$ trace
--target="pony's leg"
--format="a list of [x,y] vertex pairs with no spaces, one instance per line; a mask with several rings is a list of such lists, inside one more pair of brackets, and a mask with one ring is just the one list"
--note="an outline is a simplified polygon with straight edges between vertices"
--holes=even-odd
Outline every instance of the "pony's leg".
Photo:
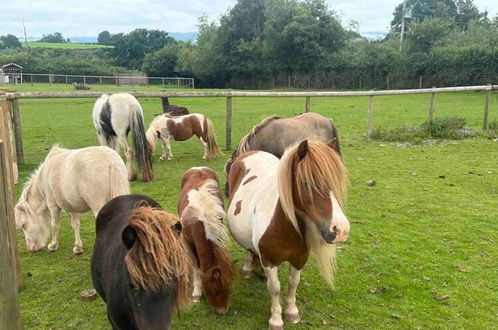
[[74,232],[75,241],[73,249],[74,254],[81,254],[83,251],[83,246],[80,235],[80,227],[79,214],[77,213],[71,213],[71,225]]
[[50,205],[49,210],[51,218],[51,241],[48,246],[48,251],[53,251],[57,250],[59,242],[58,241],[59,227],[60,215],[61,209],[54,205]]
[[244,264],[242,269],[243,277],[246,278],[251,278],[253,275],[254,267],[255,257],[253,252],[248,250],[247,253],[245,264]]
[[298,270],[291,265],[289,265],[288,290],[285,300],[287,305],[284,313],[286,321],[290,323],[295,324],[300,322],[300,317],[298,309],[296,305],[296,291],[300,281],[300,270]]
[[129,146],[127,142],[126,137],[118,137],[118,147],[123,149],[125,154],[127,171],[128,173],[128,181],[132,181],[136,180],[135,164],[134,157],[134,153],[132,149]]
[[160,158],[160,160],[171,160],[173,157],[171,150],[171,148],[170,139],[166,137],[161,137],[163,152]]
[[202,286],[200,274],[200,270],[196,268],[194,268],[193,277],[193,282],[194,286],[192,296],[192,303],[196,303],[200,302],[200,298],[202,294]]
[[271,311],[271,317],[269,320],[269,329],[274,330],[283,330],[282,309],[280,303],[280,283],[278,277],[278,267],[263,267],[265,273],[267,278],[267,287],[272,300]]
[[205,160],[207,160],[208,150],[208,144],[201,136],[199,139],[201,142],[203,146],[203,155],[202,159]]

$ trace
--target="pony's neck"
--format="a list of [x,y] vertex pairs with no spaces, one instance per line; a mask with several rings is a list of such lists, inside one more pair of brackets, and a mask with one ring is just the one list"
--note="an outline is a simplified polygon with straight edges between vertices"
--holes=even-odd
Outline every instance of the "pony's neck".
[[48,207],[44,195],[43,191],[40,186],[44,183],[41,182],[43,177],[43,165],[36,171],[31,178],[22,195],[22,197],[27,204],[28,204],[32,211],[38,214],[42,214],[48,212]]

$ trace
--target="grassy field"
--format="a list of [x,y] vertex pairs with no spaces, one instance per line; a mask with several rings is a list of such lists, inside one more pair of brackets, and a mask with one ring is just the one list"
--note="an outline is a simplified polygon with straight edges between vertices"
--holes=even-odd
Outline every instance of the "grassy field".
[[[67,49],[84,49],[107,48],[112,48],[113,46],[104,45],[96,44],[74,43],[68,42],[70,43],[60,43],[38,42],[28,42],[28,47],[37,48],[44,48]],[[26,47],[26,43],[22,42],[23,47]]]
[[[285,326],[289,329],[347,328],[354,329],[416,328],[495,329],[498,316],[498,221],[498,142],[485,138],[401,147],[393,143],[364,141],[367,98],[338,98],[334,99],[312,99],[312,110],[333,118],[338,126],[344,158],[350,173],[350,186],[346,212],[351,222],[351,236],[339,249],[336,289],[329,289],[320,278],[313,259],[306,265],[298,291],[298,304],[302,319],[301,324]],[[102,300],[80,302],[79,292],[92,287],[89,267],[94,235],[94,220],[89,213],[82,217],[82,236],[85,252],[77,257],[72,252],[73,235],[67,214],[61,222],[61,240],[58,252],[27,253],[22,232],[18,236],[25,285],[20,294],[22,322],[25,329],[110,329]],[[26,163],[20,169],[22,180],[42,161],[52,144],[59,143],[69,148],[95,145],[97,141],[90,116],[94,99],[58,99],[54,100],[21,100],[21,107]],[[265,329],[270,313],[270,300],[264,281],[257,277],[247,280],[239,277],[235,284],[228,314],[220,317],[211,312],[205,300],[175,318],[173,328],[181,329]],[[199,140],[173,143],[174,161],[158,162],[159,148],[155,153],[156,180],[152,183],[132,182],[132,191],[149,195],[159,201],[165,209],[175,213],[182,172],[193,166],[206,165],[215,169],[224,183],[222,171],[226,156],[207,162],[201,160],[202,152]],[[287,98],[275,99],[235,98],[233,102],[233,141],[237,142],[255,124],[268,115],[294,116],[303,112],[304,100]],[[426,119],[429,96],[375,97],[374,126],[392,126],[422,123]],[[456,115],[466,118],[468,126],[477,129],[482,125],[483,93],[437,94],[436,116]],[[220,144],[224,146],[225,116],[225,100],[221,98],[173,99],[174,103],[186,106],[193,112],[203,112],[213,120]],[[140,99],[148,123],[161,108],[159,99]],[[231,254],[240,270],[245,252],[232,241]],[[491,120],[498,115],[498,96],[492,97]],[[282,288],[286,288],[286,270],[281,267]],[[369,188],[366,182],[375,179],[378,185]],[[38,90],[49,90],[46,86],[36,86]]]

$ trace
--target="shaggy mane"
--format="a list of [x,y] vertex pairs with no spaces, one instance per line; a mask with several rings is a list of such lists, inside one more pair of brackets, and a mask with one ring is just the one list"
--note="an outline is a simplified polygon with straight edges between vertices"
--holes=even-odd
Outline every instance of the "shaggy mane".
[[137,234],[137,239],[135,243],[126,255],[125,260],[132,284],[145,290],[157,291],[161,288],[174,283],[176,287],[176,305],[179,309],[188,305],[191,280],[191,272],[192,266],[187,247],[182,236],[178,237],[177,233],[170,227],[179,220],[176,217],[164,211],[144,206],[135,209],[132,214],[130,224]]
[[267,125],[274,120],[279,119],[281,119],[281,117],[275,116],[269,116],[271,117],[266,117],[261,123],[254,126],[248,134],[241,139],[237,148],[237,153],[235,157],[240,155],[244,153],[248,150],[250,141],[259,131]]

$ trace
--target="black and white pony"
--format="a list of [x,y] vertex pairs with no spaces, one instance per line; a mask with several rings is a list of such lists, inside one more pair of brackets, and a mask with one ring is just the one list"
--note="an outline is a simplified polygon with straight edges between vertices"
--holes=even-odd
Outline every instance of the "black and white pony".
[[[118,93],[110,95],[104,94],[95,102],[92,115],[94,125],[101,145],[109,147],[119,152],[120,148],[124,150],[126,159],[126,164],[128,172],[128,178],[131,182],[136,179],[134,155],[138,164],[142,171],[142,177],[143,181],[151,181],[153,177],[152,156],[151,151],[147,143],[144,126],[143,111],[138,101],[133,95],[126,93]],[[127,137],[130,130],[132,134],[133,146],[133,151],[128,144]]]

